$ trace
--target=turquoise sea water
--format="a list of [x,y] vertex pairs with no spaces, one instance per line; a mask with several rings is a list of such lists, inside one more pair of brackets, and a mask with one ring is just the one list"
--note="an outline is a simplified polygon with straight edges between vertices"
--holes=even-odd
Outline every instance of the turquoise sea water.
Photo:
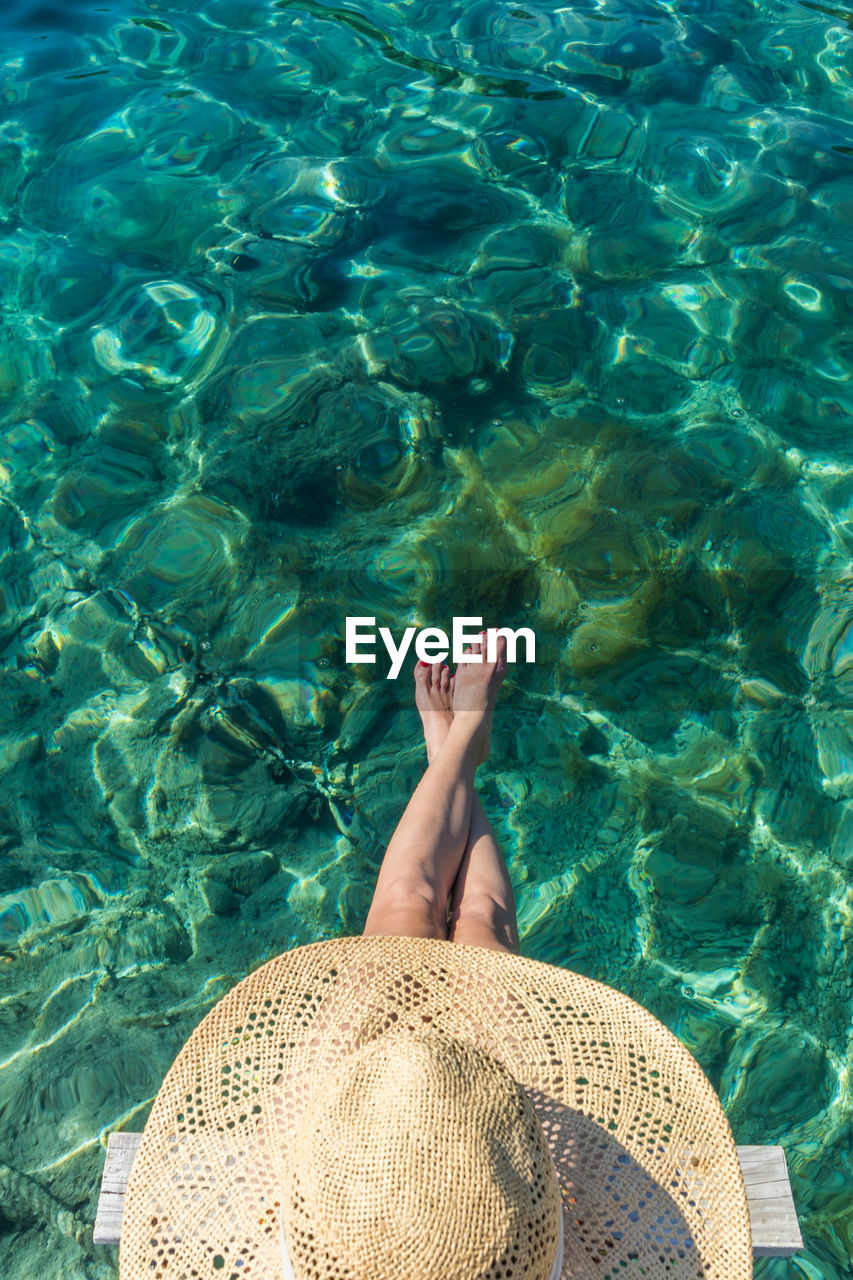
[[604,979],[645,1004],[693,1050],[720,1094],[738,1142],[784,1145],[807,1248],[798,1258],[757,1263],[758,1277],[850,1276],[853,1247],[853,888],[853,439],[850,413],[853,172],[851,13],[837,4],[693,0],[583,0],[575,5],[387,0],[6,5],[0,88],[0,591],[0,1271],[5,1279],[116,1276],[116,1253],[90,1244],[107,1133],[140,1128],[167,1067],[202,1014],[249,969],[290,946],[361,930],[384,846],[424,764],[409,676],[344,663],[344,617],[373,614],[380,626],[445,625],[458,613],[537,630],[537,662],[507,679],[481,789],[515,883],[523,953]]

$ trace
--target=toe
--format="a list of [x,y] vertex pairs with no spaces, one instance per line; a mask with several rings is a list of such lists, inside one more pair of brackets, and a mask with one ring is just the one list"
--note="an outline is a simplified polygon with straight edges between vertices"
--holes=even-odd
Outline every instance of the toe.
[[430,672],[429,666],[423,663],[420,660],[416,662],[414,669],[414,679],[418,685],[426,685]]
[[439,686],[441,667],[441,663],[436,662],[431,665],[430,672],[430,684],[433,689],[437,689]]
[[449,687],[450,677],[449,667],[442,665],[439,675],[439,687],[442,693],[447,693]]

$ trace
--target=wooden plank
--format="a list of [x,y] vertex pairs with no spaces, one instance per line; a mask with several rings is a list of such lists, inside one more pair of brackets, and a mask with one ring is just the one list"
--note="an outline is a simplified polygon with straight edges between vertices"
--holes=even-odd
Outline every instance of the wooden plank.
[[738,1152],[747,1192],[754,1256],[790,1256],[804,1248],[791,1191],[784,1149],[780,1146],[740,1146]]
[[126,1188],[134,1158],[142,1137],[141,1133],[121,1133],[109,1134],[101,1188],[93,1234],[93,1244],[115,1245],[119,1244]]
[[[747,1192],[754,1256],[790,1256],[802,1249],[802,1240],[790,1187],[784,1150],[777,1146],[740,1146],[737,1150]],[[120,1237],[125,1192],[132,1164],[142,1135],[138,1133],[117,1133],[109,1135],[107,1152],[93,1237],[95,1244],[118,1245]]]

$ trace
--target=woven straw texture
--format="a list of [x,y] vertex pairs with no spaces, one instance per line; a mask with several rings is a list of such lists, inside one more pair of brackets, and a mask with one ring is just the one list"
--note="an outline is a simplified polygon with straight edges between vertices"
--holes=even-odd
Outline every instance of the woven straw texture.
[[[435,1030],[422,1028],[420,1034],[394,1028],[352,1055],[318,1088],[302,1119],[282,1182],[287,1244],[295,1275],[310,1280],[349,1276],[382,1277],[418,1276],[425,1280],[445,1280],[449,1275],[498,1280],[512,1273],[512,1259],[528,1263],[530,1280],[549,1280],[556,1252],[561,1204],[559,1185],[541,1124],[522,1086],[490,1054]],[[282,1150],[287,1140],[285,1109],[276,1107],[272,1148]],[[447,1239],[455,1240],[452,1261],[447,1256]]]
[[[298,1180],[292,1155],[305,1139],[307,1110],[352,1053],[399,1029],[442,1032],[491,1055],[523,1086],[545,1133],[561,1189],[565,1242],[562,1278],[608,1280],[626,1276],[745,1279],[752,1275],[750,1228],[744,1187],[731,1132],[716,1095],[694,1059],[662,1024],[629,998],[578,974],[520,956],[430,939],[360,936],[315,944],[282,954],[237,985],[208,1013],[175,1060],[154,1103],[132,1171],[127,1192],[119,1260],[121,1280],[282,1280],[278,1207]],[[454,1183],[453,1133],[444,1129],[435,1151],[424,1151],[417,1197],[386,1208],[374,1231],[384,1238],[406,1220],[419,1241],[429,1240],[436,1193]],[[299,1280],[431,1280],[427,1244],[413,1266],[365,1275],[353,1269],[305,1270],[303,1255],[292,1259]],[[443,1280],[476,1280],[453,1259],[470,1226],[459,1219],[441,1240]],[[298,1217],[285,1207],[288,1241],[299,1237]],[[530,1279],[531,1273],[509,1267],[502,1280]],[[385,1139],[365,1133],[365,1146]]]

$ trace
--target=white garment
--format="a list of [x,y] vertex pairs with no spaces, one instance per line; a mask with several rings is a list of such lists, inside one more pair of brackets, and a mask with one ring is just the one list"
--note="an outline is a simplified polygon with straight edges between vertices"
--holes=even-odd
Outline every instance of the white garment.
[[283,1280],[295,1280],[295,1278],[286,1245],[280,1208],[279,1215],[279,1229],[281,1250],[283,1271]]
[[[560,1216],[558,1242],[555,1259],[549,1280],[559,1280],[561,1273],[564,1250],[564,1229],[563,1214],[561,1208]],[[279,1228],[283,1273],[283,1280],[295,1280],[293,1269],[286,1246],[282,1218],[279,1212]]]

